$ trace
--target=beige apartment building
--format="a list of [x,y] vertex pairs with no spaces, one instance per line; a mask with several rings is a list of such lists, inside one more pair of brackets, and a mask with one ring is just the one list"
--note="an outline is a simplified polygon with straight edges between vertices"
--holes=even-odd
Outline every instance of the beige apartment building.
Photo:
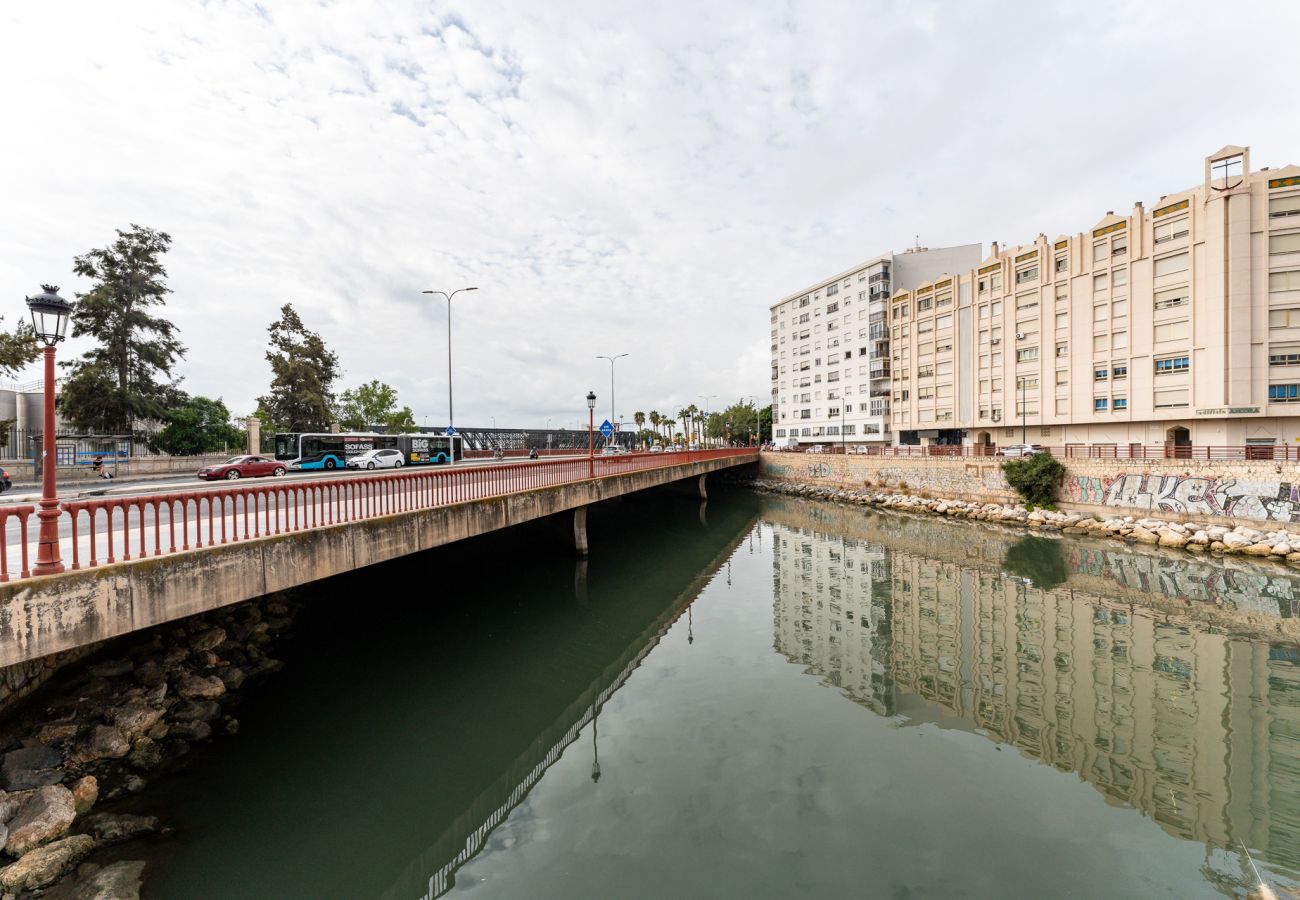
[[1087,230],[1006,250],[994,244],[991,256],[971,268],[957,268],[912,287],[896,285],[890,301],[890,429],[902,444],[930,443],[996,445],[1022,442],[1124,449],[1127,445],[1229,446],[1293,444],[1300,440],[1300,166],[1251,171],[1249,148],[1229,146],[1205,159],[1202,183],[1121,215],[1109,212]]
[[771,306],[771,388],[774,438],[778,444],[796,443],[813,444],[844,441],[856,443],[893,443],[890,414],[891,389],[889,299],[894,290],[908,290],[943,273],[976,266],[983,248],[979,244],[939,249],[916,248],[901,254],[884,254],[783,298]]

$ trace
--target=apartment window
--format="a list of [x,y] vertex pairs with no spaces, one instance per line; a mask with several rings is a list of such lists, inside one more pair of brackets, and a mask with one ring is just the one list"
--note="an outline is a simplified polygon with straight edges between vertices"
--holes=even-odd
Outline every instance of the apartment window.
[[936,297],[936,310],[945,308],[952,305],[952,293],[947,293]]
[[917,379],[922,378],[934,376],[934,369],[933,365],[918,366],[916,373]]
[[995,291],[1000,290],[1002,283],[1001,273],[996,273],[991,275],[990,280],[990,289]]
[[1102,397],[1094,398],[1094,411],[1106,411],[1109,407],[1109,403],[1108,398]]
[[1109,335],[1103,334],[1101,335],[1095,335],[1093,339],[1093,348],[1094,352],[1109,350]]
[[1127,378],[1127,363],[1115,364],[1112,367],[1112,378],[1115,380],[1121,380]]
[[1125,268],[1119,268],[1112,271],[1111,276],[1111,282],[1113,287],[1119,287],[1127,285],[1128,277],[1128,270]]
[[1063,342],[1056,344],[1055,352],[1056,358],[1065,358],[1068,354],[1068,343]]
[[909,399],[910,392],[908,389],[904,389],[899,392],[899,401],[908,401]]
[[1300,346],[1280,346],[1271,348],[1269,359],[1269,366],[1300,366]]
[[1269,235],[1269,254],[1276,254],[1300,252],[1300,232],[1293,232],[1289,233]]
[[1018,401],[1015,405],[1016,416],[1024,415],[1028,416],[1033,415],[1038,415],[1039,411],[1038,400],[1033,400],[1022,403]]
[[1064,312],[1055,314],[1055,328],[1058,330],[1064,330],[1068,329],[1068,313]]
[[1127,409],[1127,398],[1123,397],[1115,397],[1113,400],[1113,410],[1118,411]]
[[916,305],[918,313],[929,310],[933,307],[933,297],[928,297],[917,300]]
[[1125,255],[1127,250],[1127,238],[1122,236],[1114,238],[1111,248],[1111,257],[1117,257]]
[[995,318],[1000,317],[1002,310],[1002,301],[995,301],[990,304],[991,315]]
[[1107,273],[1101,273],[1093,276],[1093,288],[1094,292],[1103,291],[1107,289],[1107,283],[1108,277]]
[[1103,368],[1094,370],[1094,381],[1101,381],[1109,379],[1109,369]]
[[828,315],[837,312],[839,309],[839,302],[829,304],[826,308],[826,312]]
[[1055,410],[1057,415],[1068,415],[1069,411],[1069,400],[1066,398],[1058,398],[1055,402]]
[[1155,372],[1157,375],[1184,372],[1190,369],[1189,356],[1178,356],[1158,359],[1154,361]]
[[1018,270],[1015,275],[1015,282],[1017,285],[1027,283],[1038,279],[1039,271],[1036,265],[1024,269]]
[[1158,277],[1188,270],[1189,264],[1189,255],[1186,251],[1155,259],[1153,269],[1154,276]]
[[1105,321],[1108,317],[1109,307],[1105,303],[1094,306],[1094,313],[1093,318],[1094,322],[1098,322]]
[[952,342],[946,342],[944,343],[939,343],[936,347],[936,352],[941,353],[946,352],[950,352],[952,349]]
[[1127,348],[1127,332],[1115,332],[1112,336],[1111,349],[1115,350]]
[[1055,287],[1055,298],[1058,302],[1064,300],[1068,299],[1068,283],[1064,282],[1060,282]]
[[978,318],[982,320],[989,318],[989,305],[980,305],[978,313]]
[[935,328],[940,331],[952,328],[952,322],[953,318],[951,314],[936,316],[935,323]]
[[1017,390],[1036,390],[1039,386],[1039,379],[1035,377],[1023,377],[1017,379]]
[[1108,244],[1104,241],[1093,245],[1093,262],[1099,262],[1108,259],[1109,255]]
[[1190,392],[1187,388],[1160,390],[1154,391],[1154,408],[1186,407],[1189,403]]
[[1157,343],[1165,341],[1187,339],[1190,334],[1190,325],[1188,320],[1180,320],[1180,321],[1158,324],[1154,328],[1154,339]]
[[934,327],[934,320],[926,320],[918,322],[917,333],[919,334],[923,334],[932,332]]
[[1291,271],[1273,272],[1269,274],[1269,292],[1300,290],[1300,270],[1289,270]]
[[1060,273],[1065,273],[1068,269],[1068,258],[1064,255],[1055,257],[1055,272]]
[[1019,295],[1016,299],[1016,308],[1018,311],[1035,308],[1039,305],[1039,298],[1037,293]]
[[1269,202],[1269,212],[1270,218],[1280,218],[1300,215],[1300,193],[1291,196],[1271,198]]
[[1300,309],[1269,310],[1269,328],[1293,328],[1300,327]]
[[1068,370],[1056,370],[1055,377],[1055,384],[1058,386],[1064,386],[1068,384]]
[[1268,391],[1268,396],[1269,402],[1280,403],[1289,403],[1300,402],[1300,383],[1293,383],[1289,384],[1282,384],[1270,385]]
[[1159,223],[1154,226],[1154,243],[1158,244],[1188,236],[1188,217],[1183,217],[1175,221]]
[[952,375],[953,364],[951,360],[950,360],[939,361],[936,365],[936,375]]
[[1016,358],[1018,362],[1024,362],[1036,360],[1038,357],[1039,347],[1028,347],[1017,350]]
[[798,320],[798,324],[804,324],[810,322],[810,314],[804,313],[800,315]]
[[827,414],[829,418],[834,418],[840,416],[840,408],[829,408]]
[[1112,318],[1121,318],[1127,316],[1127,300],[1117,300],[1112,304],[1111,311]]
[[825,295],[828,297],[833,296],[837,294],[839,289],[838,285],[833,284],[826,287],[825,291]]
[[1159,310],[1174,308],[1190,304],[1190,287],[1185,285],[1180,287],[1156,292],[1154,296],[1154,309]]

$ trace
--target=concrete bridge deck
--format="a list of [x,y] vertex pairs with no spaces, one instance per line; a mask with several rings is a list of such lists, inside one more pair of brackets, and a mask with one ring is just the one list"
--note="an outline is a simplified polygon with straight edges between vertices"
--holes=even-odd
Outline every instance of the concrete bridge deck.
[[176,493],[73,501],[61,505],[66,535],[59,540],[68,572],[32,578],[36,524],[33,507],[0,509],[0,581],[0,668],[79,648],[120,635],[536,519],[569,512],[576,551],[586,553],[585,509],[592,503],[691,478],[700,486],[709,473],[757,461],[757,451],[745,449],[548,461],[526,464],[404,471],[382,475],[296,482],[274,481]]

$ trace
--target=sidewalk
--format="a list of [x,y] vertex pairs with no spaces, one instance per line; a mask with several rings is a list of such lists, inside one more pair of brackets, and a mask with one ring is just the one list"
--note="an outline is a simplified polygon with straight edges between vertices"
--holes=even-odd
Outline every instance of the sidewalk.
[[[205,483],[198,480],[193,472],[170,472],[145,474],[119,479],[84,478],[71,483],[60,481],[58,494],[61,501],[102,496],[129,491],[140,485],[159,481],[192,479],[197,486]],[[41,486],[39,482],[15,482],[11,490],[0,495],[0,503],[32,503],[41,499]]]

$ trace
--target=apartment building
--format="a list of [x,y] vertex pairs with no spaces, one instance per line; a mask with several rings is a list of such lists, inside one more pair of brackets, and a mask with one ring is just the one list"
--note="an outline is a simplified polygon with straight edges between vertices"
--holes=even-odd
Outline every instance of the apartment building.
[[885,253],[786,297],[771,306],[771,371],[774,439],[781,444],[849,441],[855,443],[892,443],[890,396],[891,388],[889,300],[893,290],[908,290],[943,273],[976,266],[983,246],[976,244],[938,249],[916,248],[900,254]]
[[1300,166],[1251,171],[1249,148],[1228,146],[1205,159],[1202,183],[1121,215],[1109,212],[1086,231],[1005,250],[994,244],[991,255],[977,265],[912,286],[895,285],[890,304],[890,426],[900,443],[1093,445],[1240,446],[1300,442]]

